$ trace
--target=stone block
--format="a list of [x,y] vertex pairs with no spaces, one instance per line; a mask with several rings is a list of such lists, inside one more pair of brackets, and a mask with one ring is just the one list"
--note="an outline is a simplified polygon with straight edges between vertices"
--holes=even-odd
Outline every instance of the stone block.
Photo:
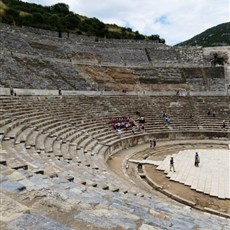
[[7,222],[14,219],[18,217],[24,213],[30,213],[30,212],[29,208],[19,203],[7,196],[2,193],[0,193],[1,206],[0,211],[1,221],[6,222]]
[[12,180],[5,180],[7,181],[3,181],[0,185],[1,190],[2,190],[15,193],[18,192],[25,190],[27,188],[22,184]]
[[72,228],[70,228],[64,225],[53,220],[48,218],[41,215],[35,215],[25,214],[20,217],[12,221],[7,224],[8,229],[13,230],[23,230],[27,229],[36,230],[72,230]]

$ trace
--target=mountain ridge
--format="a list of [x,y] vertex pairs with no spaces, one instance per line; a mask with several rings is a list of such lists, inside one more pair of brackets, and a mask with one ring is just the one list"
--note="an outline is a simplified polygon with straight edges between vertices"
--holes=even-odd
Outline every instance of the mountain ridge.
[[200,46],[205,47],[224,46],[229,46],[230,44],[230,22],[225,22],[227,23],[222,23],[210,28],[191,38],[183,42],[177,44],[174,46]]

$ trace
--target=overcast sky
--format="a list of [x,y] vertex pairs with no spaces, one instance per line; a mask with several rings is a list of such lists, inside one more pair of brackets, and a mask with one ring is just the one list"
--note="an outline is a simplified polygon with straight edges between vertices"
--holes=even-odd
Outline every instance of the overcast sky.
[[25,0],[28,2],[49,6],[59,3],[64,3],[69,5],[71,11],[84,16],[97,18],[105,23],[116,24],[123,27],[129,27],[134,31],[139,31],[139,33],[146,35],[158,34],[162,38],[166,39],[166,44],[173,45],[191,38],[209,28],[225,22],[230,22],[230,0],[114,0],[116,1],[110,0]]

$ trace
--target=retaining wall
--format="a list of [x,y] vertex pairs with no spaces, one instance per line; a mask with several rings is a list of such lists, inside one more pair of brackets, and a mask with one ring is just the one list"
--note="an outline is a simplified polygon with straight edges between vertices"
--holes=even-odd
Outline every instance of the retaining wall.
[[[12,88],[14,89],[6,88],[0,88],[0,95],[3,96],[8,96],[12,94],[16,96],[56,96],[60,95],[69,96],[79,95],[94,96],[119,96],[123,95],[132,96],[174,96],[176,95],[176,91],[129,91],[125,93],[121,91],[86,91],[56,90],[52,90],[30,89],[24,89]],[[184,96],[227,96],[228,91],[224,91],[182,91],[181,95]]]

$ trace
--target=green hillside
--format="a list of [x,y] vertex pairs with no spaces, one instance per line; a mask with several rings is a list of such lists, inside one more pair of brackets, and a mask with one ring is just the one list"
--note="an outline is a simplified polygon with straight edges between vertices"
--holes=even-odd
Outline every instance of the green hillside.
[[134,31],[130,28],[120,27],[114,24],[106,24],[96,18],[89,18],[85,16],[80,15],[70,11],[68,5],[64,3],[58,3],[54,5],[50,6],[44,6],[32,3],[29,3],[18,0],[0,0],[0,22],[13,25],[22,26],[27,26],[49,30],[58,31],[59,37],[62,37],[62,33],[75,33],[80,35],[84,35],[109,38],[122,39],[150,40],[157,41],[161,43],[165,43],[165,40],[158,35],[154,35],[148,36],[141,34],[137,31]]
[[194,46],[196,45],[204,47],[219,46],[229,46],[230,44],[230,22],[226,23],[224,23],[208,29],[201,33],[188,40],[181,43],[177,44],[177,46],[182,46],[186,45],[190,46]]

